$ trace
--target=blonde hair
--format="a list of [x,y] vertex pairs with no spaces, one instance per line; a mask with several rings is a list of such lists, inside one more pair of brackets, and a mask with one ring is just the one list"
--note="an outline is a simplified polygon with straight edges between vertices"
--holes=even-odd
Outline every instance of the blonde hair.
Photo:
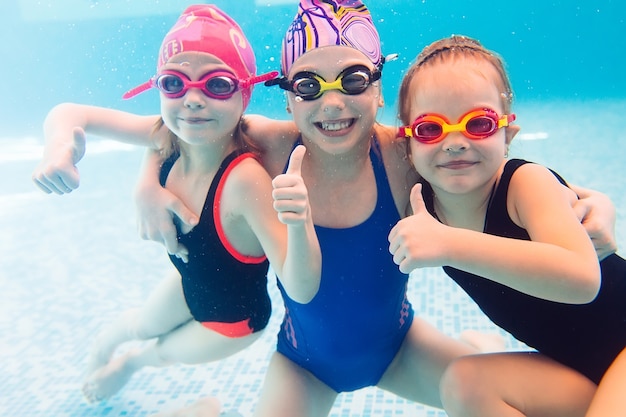
[[410,124],[409,115],[411,102],[410,93],[409,89],[411,82],[420,69],[438,63],[442,63],[457,57],[472,57],[478,59],[483,59],[491,63],[500,76],[502,101],[505,114],[510,112],[513,99],[513,93],[510,81],[506,71],[503,59],[497,54],[487,49],[477,40],[465,36],[457,35],[453,35],[436,41],[424,48],[418,56],[415,62],[409,69],[403,78],[399,92],[399,104],[398,116],[404,125]]

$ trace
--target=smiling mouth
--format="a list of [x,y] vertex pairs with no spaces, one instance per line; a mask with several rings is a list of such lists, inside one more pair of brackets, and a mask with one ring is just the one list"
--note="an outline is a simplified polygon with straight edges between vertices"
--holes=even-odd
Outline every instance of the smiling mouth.
[[325,131],[333,132],[348,128],[354,123],[354,119],[347,119],[349,120],[333,121],[328,121],[318,122],[314,124]]
[[210,121],[210,119],[200,118],[184,118],[182,120],[188,123],[193,124],[205,123]]
[[476,162],[461,160],[457,161],[452,161],[442,164],[439,165],[440,167],[445,168],[455,169],[466,168],[472,166],[476,164]]

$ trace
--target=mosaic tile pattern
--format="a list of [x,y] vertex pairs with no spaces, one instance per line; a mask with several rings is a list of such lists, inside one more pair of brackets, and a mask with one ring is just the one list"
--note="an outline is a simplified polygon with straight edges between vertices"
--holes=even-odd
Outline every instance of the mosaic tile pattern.
[[[89,154],[81,164],[81,188],[68,196],[44,195],[30,183],[30,173],[36,161],[0,161],[0,340],[0,415],[25,417],[148,416],[160,411],[179,408],[207,395],[218,397],[226,410],[236,410],[243,416],[251,416],[280,320],[280,299],[274,286],[272,292],[276,311],[263,338],[248,349],[221,362],[196,366],[175,366],[159,369],[145,369],[135,375],[123,390],[105,403],[90,406],[83,400],[80,389],[87,352],[96,332],[122,310],[140,305],[170,265],[163,248],[157,244],[140,240],[136,234],[132,196],[134,181],[142,159],[140,150]],[[551,105],[551,109],[562,108],[571,118],[547,116],[542,105],[519,111],[518,118],[533,121],[527,131],[540,131],[549,125],[562,135],[548,131],[551,141],[519,141],[512,150],[521,156],[534,160],[555,159],[551,165],[575,183],[596,188],[609,194],[618,210],[618,226],[624,224],[625,181],[605,181],[621,172],[620,158],[606,158],[610,153],[596,143],[575,138],[581,132],[557,124],[575,118],[581,126],[592,122],[588,106],[570,107]],[[436,268],[415,273],[410,282],[410,297],[417,314],[452,336],[468,328],[491,332],[499,331],[484,317],[472,302]],[[375,388],[339,395],[330,417],[377,417],[381,416],[444,417],[445,412],[405,401]],[[617,149],[617,126],[603,126],[603,137],[612,138],[604,148]],[[597,113],[622,113],[626,102],[618,101],[597,109]],[[509,349],[524,349],[523,345],[508,337]],[[618,241],[624,246],[624,227],[617,227]],[[577,149],[569,149],[568,141],[577,140]]]
[[[271,286],[275,311],[265,336],[248,349],[220,362],[203,365],[145,369],[137,373],[119,393],[105,403],[90,405],[85,402],[80,391],[88,348],[98,330],[121,311],[141,304],[151,289],[171,266],[161,245],[143,241],[136,236],[132,195],[134,172],[110,168],[139,166],[142,153],[131,151],[89,156],[81,166],[82,182],[80,189],[67,196],[46,195],[35,189],[29,182],[31,163],[3,164],[2,169],[10,170],[18,180],[20,192],[0,195],[0,248],[3,254],[0,260],[0,280],[3,290],[0,296],[0,355],[2,370],[0,374],[0,415],[75,417],[82,416],[148,416],[157,412],[190,404],[200,397],[209,395],[218,397],[226,410],[236,410],[244,416],[251,415],[281,318],[280,296],[275,286]],[[411,281],[411,299],[419,314],[450,334],[455,334],[465,328],[492,329],[490,324],[437,269],[418,273]],[[405,401],[375,388],[340,395],[331,413],[331,417],[416,416],[446,416],[443,412]]]

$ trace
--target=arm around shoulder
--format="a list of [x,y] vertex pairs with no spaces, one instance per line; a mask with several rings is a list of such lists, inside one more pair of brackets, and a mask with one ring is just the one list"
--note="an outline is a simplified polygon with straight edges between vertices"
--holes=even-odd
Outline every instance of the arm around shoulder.
[[576,196],[571,189],[563,186],[549,170],[539,164],[526,164],[517,170],[511,180],[507,202],[509,214],[515,223],[526,230],[531,240],[528,246],[529,252],[521,252],[515,255],[522,255],[521,262],[525,256],[529,260],[528,283],[535,281],[536,287],[540,292],[552,293],[555,300],[572,303],[585,303],[594,299],[600,286],[600,270],[598,261],[589,238],[571,206],[576,200]]
[[570,185],[579,198],[574,205],[574,209],[579,219],[587,232],[593,243],[598,257],[601,260],[613,253],[617,252],[617,244],[615,235],[616,213],[615,207],[609,197],[601,192],[577,186]]

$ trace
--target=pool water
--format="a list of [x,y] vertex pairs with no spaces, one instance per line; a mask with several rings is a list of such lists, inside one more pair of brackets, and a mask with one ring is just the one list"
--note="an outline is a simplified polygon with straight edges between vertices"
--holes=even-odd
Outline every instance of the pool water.
[[[275,312],[263,338],[247,350],[218,363],[141,370],[122,391],[105,403],[89,406],[79,393],[87,351],[97,331],[122,310],[140,305],[171,265],[162,246],[141,240],[136,233],[132,192],[143,154],[141,149],[98,138],[89,138],[88,154],[80,164],[81,187],[67,196],[44,195],[30,182],[30,174],[42,154],[41,126],[46,113],[55,103],[66,101],[109,106],[145,114],[158,113],[157,94],[148,93],[128,102],[120,100],[121,93],[152,75],[160,39],[187,3],[178,1],[73,0],[65,2],[22,0],[3,6],[0,74],[4,82],[0,127],[0,288],[0,416],[144,416],[193,403],[199,396],[217,396],[227,409],[251,416],[282,314],[277,289],[271,285]],[[577,1],[545,2],[528,7],[492,4],[487,11],[484,2],[470,1],[449,2],[376,0],[368,4],[378,26],[385,53],[398,52],[401,59],[386,65],[383,81],[387,107],[381,111],[380,120],[395,125],[395,96],[402,73],[425,44],[452,33],[474,36],[506,58],[517,98],[515,109],[521,130],[509,154],[547,164],[572,183],[600,190],[610,196],[618,212],[616,236],[621,249],[626,245],[626,178],[622,160],[625,151],[626,78],[621,74],[625,58],[618,46],[626,33],[624,6],[618,1],[587,2]],[[468,328],[504,334],[510,350],[526,348],[490,323],[462,291],[437,269],[415,271],[410,281],[409,294],[417,314],[453,336]],[[294,1],[216,1],[217,5],[238,20],[256,48],[260,72],[277,68],[282,33],[295,13]],[[406,416],[446,416],[442,411],[414,404],[372,387],[339,396],[331,417]],[[257,88],[249,112],[287,119],[283,95],[278,90]],[[554,23],[556,16],[567,25]]]

